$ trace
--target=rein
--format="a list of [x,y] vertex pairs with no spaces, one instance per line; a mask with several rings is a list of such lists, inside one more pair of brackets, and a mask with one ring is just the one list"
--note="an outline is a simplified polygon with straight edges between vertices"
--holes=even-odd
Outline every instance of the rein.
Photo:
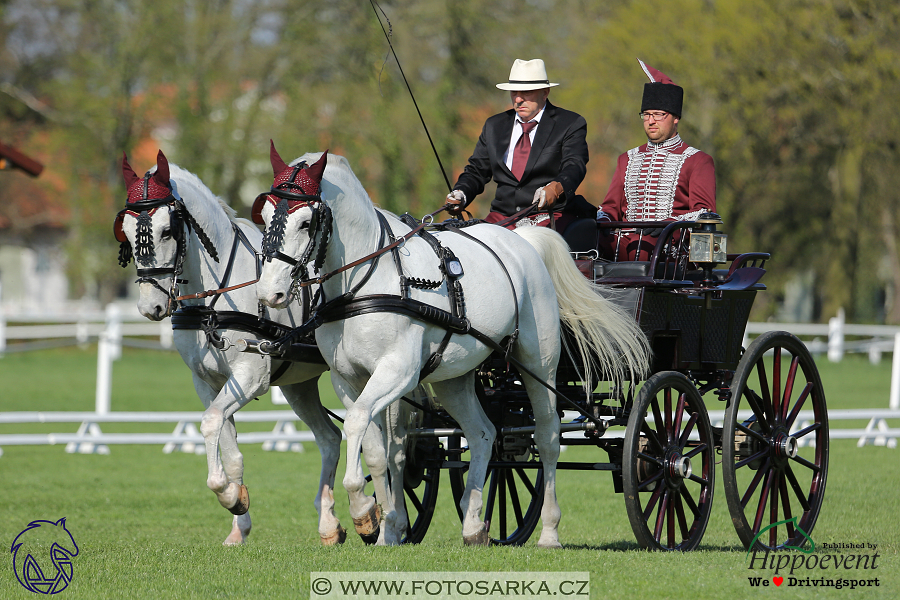
[[320,284],[334,276],[340,273],[360,265],[402,245],[409,239],[418,233],[426,226],[431,223],[427,219],[445,210],[445,206],[425,216],[420,224],[407,233],[400,237],[390,244],[382,247],[374,252],[335,270],[324,274],[316,278],[299,282],[295,285],[300,288],[316,284]]

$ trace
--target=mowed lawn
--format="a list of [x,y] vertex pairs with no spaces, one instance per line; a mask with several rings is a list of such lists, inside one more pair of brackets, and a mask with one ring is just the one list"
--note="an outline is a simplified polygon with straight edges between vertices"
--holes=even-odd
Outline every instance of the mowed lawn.
[[[378,571],[495,571],[527,574],[542,571],[589,571],[591,598],[745,598],[770,595],[788,598],[900,598],[900,449],[870,446],[858,449],[854,440],[833,440],[825,506],[812,536],[816,543],[877,543],[877,570],[795,573],[807,577],[879,578],[880,587],[861,589],[751,587],[747,577],[772,577],[772,571],[749,568],[749,560],[732,529],[720,483],[713,514],[700,551],[686,554],[644,553],[635,543],[621,494],[614,493],[609,473],[560,472],[557,492],[564,516],[559,529],[563,550],[544,551],[535,547],[536,536],[521,548],[467,548],[463,544],[445,473],[435,518],[422,545],[393,548],[367,547],[352,533],[342,547],[324,548],[318,543],[313,497],[319,474],[319,455],[313,443],[302,453],[263,452],[259,444],[242,446],[254,528],[247,546],[229,549],[220,545],[230,529],[231,518],[206,487],[206,457],[183,454],[164,455],[159,446],[112,446],[110,455],[69,455],[62,446],[4,447],[0,470],[4,502],[0,506],[0,545],[7,548],[29,521],[64,518],[81,551],[74,561],[74,580],[59,598],[307,598],[311,571],[355,571],[366,577]],[[96,348],[10,354],[0,359],[0,411],[93,410],[96,369]],[[112,410],[201,410],[186,369],[177,354],[126,349],[114,368]],[[830,408],[886,408],[890,383],[890,357],[875,367],[859,356],[834,364],[818,359]],[[10,553],[0,567],[0,599],[34,597],[15,579]],[[77,424],[0,425],[0,433],[39,433],[75,431]],[[568,448],[561,460],[606,461],[605,453],[584,448]],[[171,431],[170,425],[108,425],[103,431]],[[338,476],[337,512],[345,526],[353,529],[340,481]],[[326,405],[337,406],[326,375],[320,385]],[[244,410],[281,410],[264,397]],[[862,427],[864,422],[833,422],[831,428]],[[261,431],[268,424],[246,424]]]

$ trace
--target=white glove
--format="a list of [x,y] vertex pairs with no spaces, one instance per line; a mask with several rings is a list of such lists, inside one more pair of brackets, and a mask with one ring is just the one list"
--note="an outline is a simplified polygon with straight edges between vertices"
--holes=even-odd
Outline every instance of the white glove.
[[466,195],[460,190],[453,190],[446,196],[446,203],[448,206],[447,210],[452,214],[460,214],[466,205]]

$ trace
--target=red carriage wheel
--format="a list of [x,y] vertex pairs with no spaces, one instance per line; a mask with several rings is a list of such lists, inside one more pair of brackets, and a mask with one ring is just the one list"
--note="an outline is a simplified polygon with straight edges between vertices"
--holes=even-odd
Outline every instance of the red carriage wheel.
[[733,378],[730,398],[723,429],[722,453],[724,490],[732,520],[745,547],[760,550],[802,546],[814,527],[821,509],[827,476],[829,445],[828,421],[824,391],[816,366],[804,343],[788,332],[769,332],[757,338],[744,353]]
[[633,404],[627,425],[623,450],[623,488],[629,520],[638,542],[644,548],[654,550],[692,550],[698,546],[706,529],[711,511],[714,489],[714,442],[708,414],[701,396],[691,381],[681,373],[671,371],[654,374],[642,386]]

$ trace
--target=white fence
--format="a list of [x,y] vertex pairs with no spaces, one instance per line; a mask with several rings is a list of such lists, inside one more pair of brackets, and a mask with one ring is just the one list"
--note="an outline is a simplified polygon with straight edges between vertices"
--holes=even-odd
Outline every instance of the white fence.
[[[160,349],[171,349],[173,341],[169,319],[156,323],[149,322],[138,314],[133,304],[126,307],[112,304],[103,311],[82,311],[67,315],[5,315],[0,306],[0,360],[5,353],[70,344],[86,344],[95,339],[99,342],[94,412],[39,413],[35,412],[0,413],[0,423],[80,423],[77,433],[39,434],[0,434],[0,457],[3,445],[66,444],[66,452],[109,453],[108,444],[164,444],[164,451],[205,452],[197,426],[203,413],[197,412],[111,412],[112,365],[121,355],[122,345]],[[873,443],[895,447],[900,430],[890,428],[885,420],[900,418],[900,327],[845,324],[842,312],[827,325],[778,323],[749,323],[745,335],[745,347],[749,336],[782,329],[814,340],[806,343],[814,354],[824,353],[833,362],[840,361],[845,352],[866,352],[872,362],[880,361],[882,352],[893,352],[892,379],[887,409],[829,411],[829,420],[864,419],[869,421],[865,429],[831,430],[831,438],[858,438],[858,445]],[[243,443],[262,443],[266,449],[301,451],[300,442],[313,441],[312,432],[296,430],[297,417],[291,411],[245,411],[236,413],[236,420],[243,422],[275,422],[274,430],[267,432],[242,432],[239,439]],[[100,423],[138,423],[177,423],[173,433],[111,434],[101,432]],[[286,404],[278,388],[273,388],[272,398],[275,403]],[[846,341],[847,336],[864,338],[857,341]],[[158,342],[137,338],[158,337]],[[16,344],[8,345],[7,340],[17,340]]]

